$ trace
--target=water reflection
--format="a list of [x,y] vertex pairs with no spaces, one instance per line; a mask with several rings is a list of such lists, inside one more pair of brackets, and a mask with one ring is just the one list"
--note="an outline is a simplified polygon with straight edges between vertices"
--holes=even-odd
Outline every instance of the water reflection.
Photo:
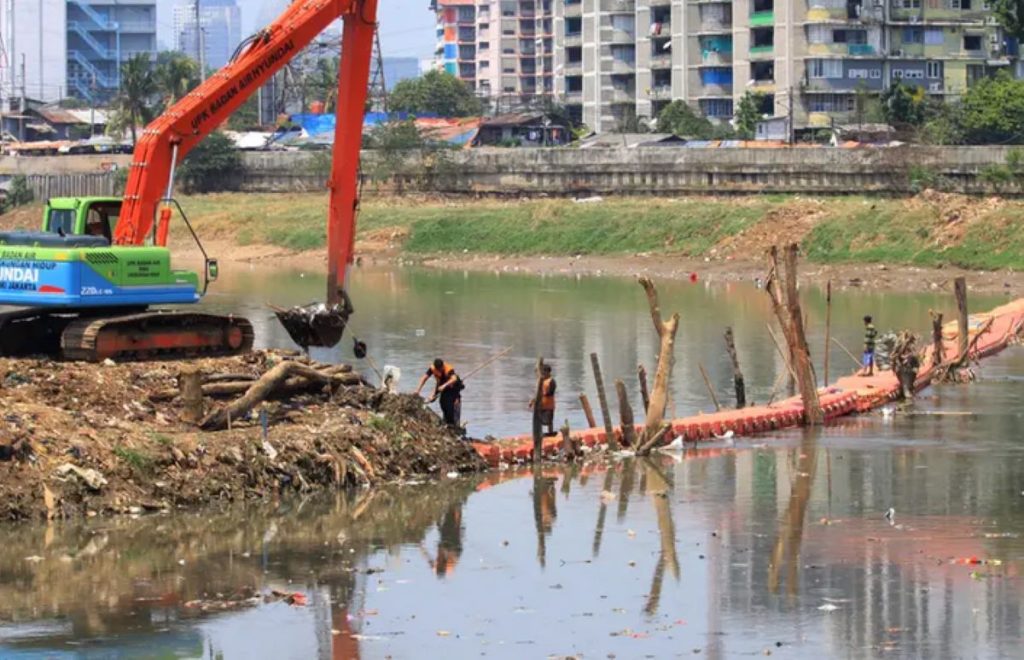
[[[915,412],[973,410],[975,416],[864,416],[819,430],[771,435],[732,446],[699,446],[683,454],[518,472],[242,509],[0,529],[0,657],[264,657],[285,658],[426,657],[665,656],[680,653],[724,657],[785,653],[787,657],[860,657],[887,654],[920,657],[1017,657],[1021,641],[1021,563],[1024,559],[1024,447],[1018,441],[1024,384],[1008,377],[1024,371],[1024,352],[1018,349],[984,365],[979,384],[938,388],[916,402]],[[274,590],[307,594],[305,608],[268,596]]]

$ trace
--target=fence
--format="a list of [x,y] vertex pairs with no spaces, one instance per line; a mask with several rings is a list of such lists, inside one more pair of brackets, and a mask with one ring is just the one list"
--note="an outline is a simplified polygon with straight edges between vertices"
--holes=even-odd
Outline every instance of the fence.
[[54,175],[34,174],[25,176],[29,188],[33,191],[36,200],[43,200],[55,197],[115,196],[115,173],[93,173],[91,174],[58,174]]

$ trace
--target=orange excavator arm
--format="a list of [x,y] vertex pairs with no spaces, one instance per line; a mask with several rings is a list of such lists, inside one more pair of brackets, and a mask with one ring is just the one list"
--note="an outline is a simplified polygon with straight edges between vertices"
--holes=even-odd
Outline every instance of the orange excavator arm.
[[[160,201],[171,196],[175,168],[202,139],[212,132],[292,58],[339,17],[343,19],[343,34],[339,72],[339,89],[332,172],[328,186],[330,190],[328,225],[328,304],[339,303],[345,282],[346,269],[353,259],[359,155],[376,20],[377,0],[296,0],[272,24],[257,34],[236,58],[147,126],[135,147],[121,212],[113,237],[117,245],[142,245],[154,229]],[[153,242],[166,245],[168,209]]]

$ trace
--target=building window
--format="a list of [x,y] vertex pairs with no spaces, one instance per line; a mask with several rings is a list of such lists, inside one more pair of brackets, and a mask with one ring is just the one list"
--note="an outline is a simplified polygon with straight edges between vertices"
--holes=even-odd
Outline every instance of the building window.
[[808,67],[809,77],[813,79],[842,78],[842,60],[836,60],[812,59],[808,61]]
[[982,37],[979,35],[964,35],[963,40],[963,49],[966,51],[977,51],[982,49]]
[[809,98],[808,105],[809,112],[851,112],[855,110],[856,102],[855,97],[851,95],[829,95],[831,94],[819,95],[815,94]]
[[921,0],[893,0],[891,5],[893,9],[919,9],[921,6]]
[[731,118],[733,114],[733,101],[726,99],[705,99],[700,101],[700,108],[703,115],[707,117],[726,118]]
[[949,5],[951,9],[968,10],[972,9],[972,0],[949,0]]
[[808,37],[808,42],[812,44],[826,44],[831,36],[831,28],[828,26],[817,24],[807,25]]
[[904,27],[902,30],[902,43],[907,44],[916,44],[923,43],[923,30],[918,27]]
[[868,79],[868,69],[849,69],[846,76],[850,79]]
[[479,43],[479,50],[482,51],[489,50],[489,42],[485,41]]
[[925,29],[924,36],[924,43],[927,45],[943,45],[944,41],[943,28],[930,27]]
[[871,69],[869,73],[871,79],[881,79],[881,69]]
[[942,66],[941,62],[935,61],[928,61],[927,64],[927,77],[931,79],[936,79],[942,77]]

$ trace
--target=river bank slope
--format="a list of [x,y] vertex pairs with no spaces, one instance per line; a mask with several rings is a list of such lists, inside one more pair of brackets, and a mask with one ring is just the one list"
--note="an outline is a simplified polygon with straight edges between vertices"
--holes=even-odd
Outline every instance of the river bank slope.
[[[626,275],[642,271],[661,277],[682,278],[693,272],[725,280],[763,275],[763,253],[772,244],[795,241],[802,245],[809,279],[832,279],[881,288],[935,288],[951,278],[950,269],[983,271],[971,285],[980,290],[1024,285],[1015,273],[1024,269],[1024,201],[926,191],[909,199],[861,196],[813,197],[790,195],[661,198],[549,199],[512,201],[401,197],[367,197],[361,205],[357,252],[363,259],[414,261],[432,266],[545,273]],[[326,194],[262,194],[225,193],[184,198],[182,202],[204,242],[221,258],[307,267],[324,262]],[[0,217],[0,229],[37,226],[40,208],[32,205]],[[179,246],[189,245],[184,231],[178,233]]]

